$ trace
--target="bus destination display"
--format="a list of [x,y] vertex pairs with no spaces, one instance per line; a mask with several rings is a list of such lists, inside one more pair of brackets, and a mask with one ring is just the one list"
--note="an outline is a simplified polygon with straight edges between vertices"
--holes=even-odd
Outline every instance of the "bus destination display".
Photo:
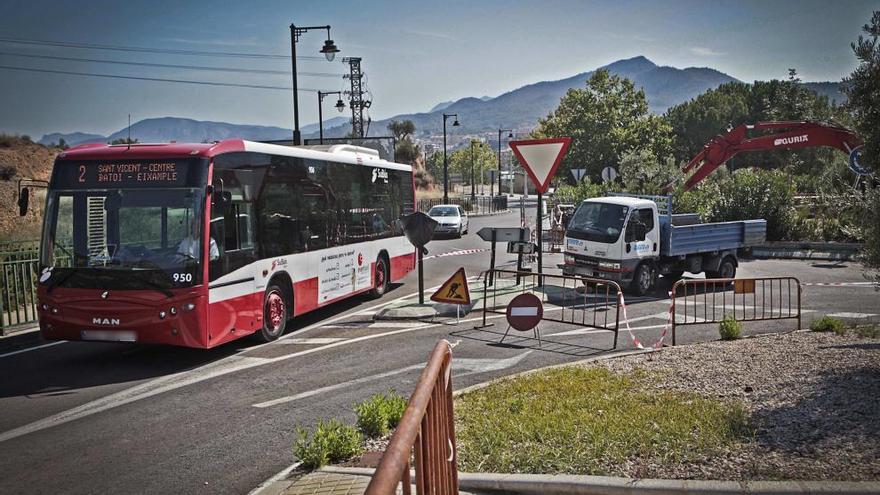
[[64,184],[75,187],[114,188],[118,187],[163,186],[167,187],[184,186],[188,183],[189,163],[186,161],[166,160],[145,161],[107,162],[68,162],[60,168],[56,178],[58,185]]

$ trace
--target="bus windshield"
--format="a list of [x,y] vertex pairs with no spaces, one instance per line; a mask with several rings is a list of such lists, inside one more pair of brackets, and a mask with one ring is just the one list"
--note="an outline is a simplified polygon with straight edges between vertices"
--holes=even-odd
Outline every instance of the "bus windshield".
[[[41,253],[42,267],[52,267],[51,276],[44,282],[51,286],[111,289],[165,289],[193,285],[201,281],[202,209],[204,202],[204,188],[133,188],[52,190],[48,198]],[[210,239],[209,248],[212,259],[218,256],[216,241]]]

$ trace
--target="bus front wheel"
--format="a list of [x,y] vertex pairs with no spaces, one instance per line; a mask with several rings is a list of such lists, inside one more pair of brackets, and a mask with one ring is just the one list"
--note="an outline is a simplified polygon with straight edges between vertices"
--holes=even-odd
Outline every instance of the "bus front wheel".
[[288,302],[283,291],[278,285],[272,284],[267,288],[264,296],[263,311],[263,324],[259,336],[264,342],[268,342],[276,340],[283,334],[286,327],[288,311]]

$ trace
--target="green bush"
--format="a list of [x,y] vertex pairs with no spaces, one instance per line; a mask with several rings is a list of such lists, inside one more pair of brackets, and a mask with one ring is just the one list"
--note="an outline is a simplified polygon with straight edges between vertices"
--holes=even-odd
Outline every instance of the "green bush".
[[391,390],[388,394],[376,394],[355,406],[358,429],[366,436],[370,438],[382,437],[388,434],[392,428],[396,427],[402,416],[407,404],[405,399]]
[[818,332],[834,332],[838,334],[843,333],[845,326],[843,321],[837,318],[826,315],[818,319],[811,322],[810,327],[811,331]]
[[742,169],[735,172],[727,179],[718,183],[718,195],[708,220],[714,222],[731,221],[763,218],[767,220],[767,239],[772,241],[790,239],[795,225],[795,210],[793,205],[794,189],[787,175],[779,171],[771,171]]
[[354,427],[343,424],[335,419],[327,421],[319,421],[314,432],[310,435],[307,429],[296,427],[298,437],[293,446],[294,454],[301,462],[304,469],[316,469],[330,462],[339,462],[363,453],[362,437]]
[[720,323],[719,326],[719,332],[722,340],[735,340],[740,338],[742,328],[740,323],[731,315],[726,315]]

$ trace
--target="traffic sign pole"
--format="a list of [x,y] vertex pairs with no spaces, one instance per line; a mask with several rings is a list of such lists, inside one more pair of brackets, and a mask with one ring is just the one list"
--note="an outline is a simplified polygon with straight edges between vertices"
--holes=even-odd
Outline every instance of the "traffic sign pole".
[[543,251],[542,242],[543,227],[542,214],[542,194],[539,190],[537,194],[537,222],[536,226],[537,238],[537,271],[538,277],[537,282],[537,286],[542,287],[542,255]]
[[423,248],[419,247],[421,248],[417,248],[418,256],[418,272],[419,294],[419,305],[424,304],[424,290],[423,267]]

